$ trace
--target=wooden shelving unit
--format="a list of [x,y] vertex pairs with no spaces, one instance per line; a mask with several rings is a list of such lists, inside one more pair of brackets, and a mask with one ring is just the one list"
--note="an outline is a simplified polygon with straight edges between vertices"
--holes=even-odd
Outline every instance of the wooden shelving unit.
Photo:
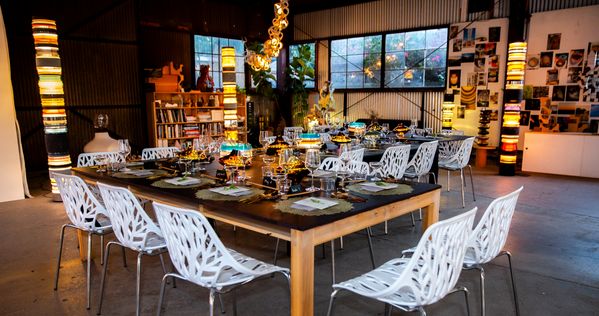
[[[148,124],[150,135],[150,144],[155,147],[174,146],[189,142],[200,135],[205,134],[215,137],[224,136],[225,127],[223,117],[223,94],[219,92],[156,92],[148,93],[146,97],[147,102]],[[245,95],[238,93],[238,117],[245,118],[238,123],[238,134],[241,141],[246,141],[246,127],[245,120],[246,114]]]

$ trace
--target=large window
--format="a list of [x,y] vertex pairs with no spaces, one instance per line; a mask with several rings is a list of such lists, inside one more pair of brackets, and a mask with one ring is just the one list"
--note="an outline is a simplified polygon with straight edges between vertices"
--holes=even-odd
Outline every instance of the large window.
[[[446,56],[447,28],[396,33],[384,35],[385,44],[382,48],[383,35],[331,40],[330,65],[330,77],[335,87],[340,89],[373,88],[431,88],[444,87],[446,74]],[[381,78],[381,69],[384,65],[384,78]],[[384,55],[384,64],[380,57]]]
[[[276,88],[277,86],[277,77],[278,79],[277,72],[277,57],[272,57],[274,58],[271,58],[270,68],[268,72],[273,78],[269,78],[265,79],[270,83],[272,88]],[[256,88],[256,85],[252,78],[251,83],[251,88]]]
[[242,40],[197,35],[194,37],[195,55],[195,80],[197,80],[200,74],[200,65],[210,65],[210,74],[214,81],[215,88],[222,88],[221,47],[231,46],[235,48],[236,62],[236,83],[239,88],[245,88],[244,63],[244,46]]
[[[315,48],[316,50],[316,44],[314,43],[305,43],[307,44],[302,44],[292,45],[289,46],[289,60],[290,64],[293,58],[298,56],[299,55],[299,51],[298,50],[300,46],[301,45],[306,45],[309,47],[310,51],[310,57],[308,62],[308,66],[312,67],[315,71],[316,73],[316,56]],[[315,88],[315,84],[314,80],[306,80],[304,83],[305,87],[309,89]]]

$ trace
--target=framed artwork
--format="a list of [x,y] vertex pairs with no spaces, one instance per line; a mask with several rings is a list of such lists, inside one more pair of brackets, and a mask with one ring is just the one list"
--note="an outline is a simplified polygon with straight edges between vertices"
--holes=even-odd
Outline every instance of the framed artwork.
[[489,42],[499,42],[500,38],[501,31],[501,27],[489,27]]
[[590,107],[590,117],[597,118],[599,118],[599,104],[591,104]]
[[540,55],[538,54],[530,54],[532,55],[527,55],[527,69],[529,70],[533,70],[539,68],[540,62]]
[[540,57],[540,66],[541,68],[545,68],[552,67],[553,57],[554,52],[541,52]]
[[473,110],[477,107],[475,107],[476,97],[476,87],[474,86],[462,86],[461,88],[460,101],[461,106],[465,107],[469,110]]
[[568,67],[567,83],[577,83],[579,82],[582,71],[582,67],[570,67],[569,69]]
[[539,115],[531,115],[529,121],[529,128],[534,131],[540,127]]
[[582,65],[583,58],[584,54],[584,49],[577,49],[573,50],[570,50],[570,54],[569,65],[571,67],[578,67]]
[[461,70],[459,69],[451,69],[449,70],[448,83],[448,88],[451,89],[458,89],[460,88]]
[[498,98],[499,94],[500,93],[496,92],[490,95],[490,103],[491,107],[499,105],[498,104]]
[[554,102],[558,102],[563,101],[565,100],[566,88],[566,86],[554,86],[553,89],[551,100]]
[[578,102],[580,99],[580,87],[577,85],[571,85],[566,87],[566,101],[574,101]]
[[496,53],[496,43],[486,43],[484,46],[484,55],[495,55]]
[[532,111],[539,111],[540,109],[540,100],[538,99],[526,99],[525,102],[525,110]]
[[569,53],[556,53],[555,56],[554,61],[555,67],[557,67],[561,68],[566,66],[568,62],[568,59]]
[[450,27],[450,34],[449,38],[452,39],[456,38],[456,37],[458,33],[459,29],[460,28],[456,25]]
[[489,66],[493,68],[498,68],[499,66],[499,56],[497,55],[490,55],[488,58],[489,62]]
[[547,70],[546,84],[549,85],[556,85],[559,83],[558,74],[559,76],[559,71],[556,69],[551,69]]
[[548,97],[549,95],[549,87],[545,86],[537,86],[533,87],[533,98],[537,98]]
[[474,53],[462,53],[461,60],[462,63],[470,63],[474,62]]
[[486,74],[483,72],[479,72],[477,73],[478,75],[477,86],[486,86],[487,83],[486,78]]
[[466,107],[464,106],[458,106],[457,109],[457,118],[462,119],[466,118],[465,117],[465,111]]
[[530,121],[530,111],[520,111],[520,126],[528,126]]
[[465,48],[469,48],[474,47],[475,43],[476,35],[476,28],[467,28],[463,30],[463,47]]
[[461,65],[461,56],[450,56],[452,57],[448,57],[447,62],[448,67],[460,67]]
[[490,119],[492,121],[498,121],[499,115],[499,114],[498,110],[494,110],[491,112]]
[[494,83],[498,82],[499,68],[489,68],[488,72],[488,76],[487,81],[490,83]]
[[561,37],[561,33],[556,33],[552,34],[549,34],[547,40],[547,50],[556,50],[560,48]]
[[490,91],[487,89],[479,89],[477,92],[477,107],[485,107],[485,108],[489,106],[489,99]]
[[456,39],[458,38],[454,39],[452,47],[453,47],[452,51],[455,52],[461,52],[462,48],[462,39]]
[[484,72],[485,70],[485,68],[486,58],[482,57],[483,58],[475,58],[474,61],[474,71],[477,72]]
[[484,54],[485,48],[485,44],[483,43],[481,44],[476,44],[475,47],[475,57],[482,57],[486,54]]
[[574,115],[576,110],[576,105],[573,103],[560,103],[558,106],[558,110],[557,112],[558,116],[561,115]]

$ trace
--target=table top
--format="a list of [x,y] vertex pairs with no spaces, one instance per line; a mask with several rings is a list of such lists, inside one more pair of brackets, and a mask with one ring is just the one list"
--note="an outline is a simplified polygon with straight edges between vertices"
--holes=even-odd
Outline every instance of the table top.
[[[213,212],[218,212],[228,216],[243,217],[282,227],[286,229],[306,230],[323,225],[395,202],[406,200],[424,193],[440,189],[440,185],[424,183],[405,182],[413,187],[412,193],[397,195],[365,195],[351,192],[352,194],[366,199],[363,203],[353,203],[353,209],[347,212],[332,215],[314,216],[305,216],[285,213],[275,209],[275,201],[268,201],[264,200],[248,204],[242,204],[238,202],[224,201],[211,201],[196,199],[195,194],[199,188],[185,188],[169,189],[155,187],[151,185],[157,179],[151,180],[143,178],[117,178],[108,173],[99,173],[95,167],[72,168],[74,174],[95,181],[115,185],[128,186],[137,191],[161,198],[180,202],[184,205],[197,207],[202,206]],[[254,183],[260,177],[261,161],[254,159],[254,165],[247,170]],[[208,174],[213,174],[217,168],[223,168],[216,161],[207,166]],[[322,194],[319,191],[316,195]]]

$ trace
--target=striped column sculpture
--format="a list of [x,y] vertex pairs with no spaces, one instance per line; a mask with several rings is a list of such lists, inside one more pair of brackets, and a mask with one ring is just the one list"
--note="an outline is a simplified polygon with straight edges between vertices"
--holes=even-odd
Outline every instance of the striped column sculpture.
[[71,161],[68,148],[67,125],[67,120],[65,108],[63,85],[61,77],[62,70],[60,57],[58,53],[58,35],[55,21],[44,19],[32,19],[32,27],[34,42],[36,53],[36,66],[39,77],[39,87],[42,109],[42,114],[45,136],[45,141],[48,158],[48,162],[53,196],[55,200],[60,200],[58,189],[55,181],[52,177],[52,172],[68,173],[71,167]]

